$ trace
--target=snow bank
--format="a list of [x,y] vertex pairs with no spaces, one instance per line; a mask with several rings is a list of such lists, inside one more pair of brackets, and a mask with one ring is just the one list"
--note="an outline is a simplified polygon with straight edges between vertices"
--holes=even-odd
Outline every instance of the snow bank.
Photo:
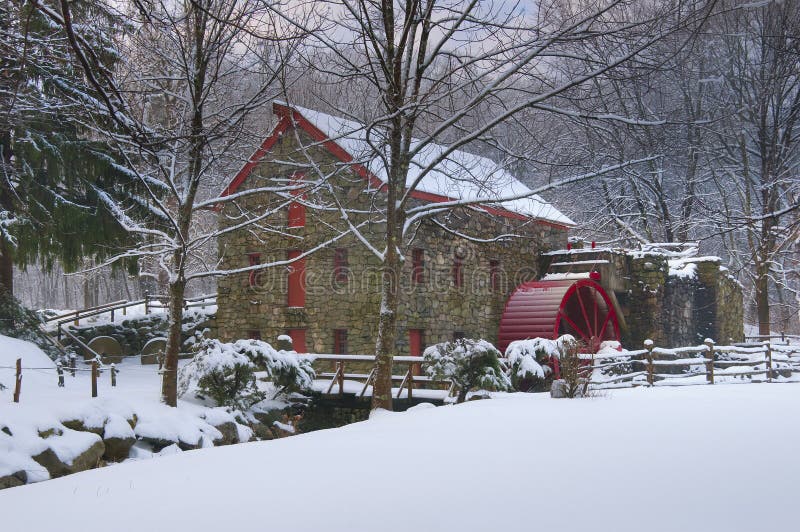
[[[0,513],[4,529],[37,531],[56,530],[106,531],[112,522],[115,532],[176,529],[209,532],[258,528],[266,522],[274,530],[347,532],[455,530],[462,532],[553,530],[733,532],[759,530],[797,530],[796,487],[800,464],[794,459],[800,426],[795,420],[800,404],[800,386],[751,384],[736,386],[619,390],[597,399],[557,402],[542,394],[512,394],[460,405],[376,416],[366,422],[274,441],[194,451],[91,471],[0,493]],[[763,459],[746,460],[756,449],[765,450]],[[87,502],[91,501],[91,518],[87,520]]]

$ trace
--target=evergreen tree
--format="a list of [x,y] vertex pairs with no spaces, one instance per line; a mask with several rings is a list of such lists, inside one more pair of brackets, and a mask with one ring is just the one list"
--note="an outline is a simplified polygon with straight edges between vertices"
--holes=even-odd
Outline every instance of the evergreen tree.
[[[87,115],[85,106],[79,107],[77,102],[91,100],[93,96],[83,72],[70,53],[69,36],[42,13],[45,2],[33,0],[0,0],[0,186],[0,291],[13,295],[13,265],[24,266],[37,261],[49,268],[57,259],[67,271],[77,269],[88,255],[100,260],[124,246],[126,234],[99,198],[99,190],[130,198],[134,182],[117,163],[118,156],[91,135],[94,124],[111,122],[98,105],[96,116]],[[73,8],[94,23],[81,25],[80,39],[90,43],[107,69],[118,59],[111,37],[116,21],[112,14],[99,9],[90,2],[73,2]],[[129,269],[135,268],[135,262],[128,262]]]

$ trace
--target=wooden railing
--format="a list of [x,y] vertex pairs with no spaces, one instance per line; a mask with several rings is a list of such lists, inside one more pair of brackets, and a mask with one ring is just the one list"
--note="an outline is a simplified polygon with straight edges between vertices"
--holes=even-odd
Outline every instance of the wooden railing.
[[[355,381],[362,385],[357,397],[363,398],[375,379],[375,370],[373,366],[368,373],[354,372],[348,372],[346,367],[362,366],[366,363],[374,365],[375,355],[346,355],[324,354],[303,355],[310,360],[323,362],[328,361],[334,363],[334,372],[319,372],[316,377],[329,381],[324,393],[330,394],[338,387],[338,395],[344,395],[344,380]],[[396,356],[392,358],[394,364],[408,364],[408,370],[402,375],[392,375],[392,382],[401,382],[396,393],[396,398],[400,398],[405,390],[408,399],[413,399],[415,384],[448,385],[447,397],[452,396],[455,390],[455,385],[448,380],[441,380],[417,374],[426,363],[421,357],[407,356]]]
[[[652,342],[645,342],[644,349],[636,351],[625,351],[615,354],[582,355],[592,360],[589,366],[591,377],[590,383],[596,387],[647,386],[679,384],[681,379],[704,376],[706,384],[714,384],[719,377],[745,377],[764,376],[760,379],[769,383],[781,375],[788,377],[800,370],[800,345],[783,345],[766,342],[718,346],[708,339],[704,345],[667,349],[654,346]],[[614,367],[620,368],[620,373],[615,375]],[[603,373],[609,377],[604,379]]]
[[[57,330],[57,337],[60,342],[64,332],[61,327],[65,324],[71,323],[75,326],[80,326],[80,320],[108,313],[111,322],[115,321],[118,312],[125,317],[129,308],[144,305],[145,315],[155,310],[167,310],[168,295],[153,295],[146,293],[143,299],[130,301],[126,300],[117,301],[97,306],[71,311],[42,319],[45,324],[55,323]],[[199,307],[203,308],[216,304],[216,294],[211,294],[184,299],[184,309]]]

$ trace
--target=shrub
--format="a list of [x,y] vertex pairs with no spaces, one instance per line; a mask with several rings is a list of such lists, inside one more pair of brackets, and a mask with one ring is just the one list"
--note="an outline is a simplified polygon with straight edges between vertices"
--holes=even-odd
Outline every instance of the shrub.
[[531,339],[512,341],[507,348],[505,354],[509,364],[509,375],[513,388],[520,391],[528,391],[544,383],[545,379],[552,373],[551,361],[553,357],[558,358],[559,354],[557,342],[553,340],[542,338],[535,338]]
[[193,388],[201,395],[209,397],[218,405],[245,410],[266,397],[266,393],[258,389],[255,376],[256,366],[247,356],[234,348],[232,344],[212,339],[206,339],[196,345],[197,352],[191,361],[179,371],[179,391],[182,396]]
[[310,389],[315,376],[311,363],[308,359],[299,357],[295,351],[276,350],[269,344],[259,340],[239,340],[232,344],[234,348],[245,355],[255,364],[259,371],[264,371],[277,389],[276,395],[304,391]]
[[458,339],[452,342],[444,342],[430,346],[423,352],[423,357],[426,362],[426,373],[433,378],[450,380],[460,389],[456,401],[460,403],[464,401],[469,391],[476,388],[485,389],[506,390],[510,389],[510,382],[500,366],[500,352],[486,340]]
[[564,393],[566,397],[571,398],[587,396],[591,366],[585,360],[581,358],[579,353],[580,345],[578,341],[571,335],[563,335],[556,340],[559,356],[561,378],[564,383]]
[[256,372],[261,371],[266,372],[268,379],[272,381],[276,389],[274,396],[305,390],[310,388],[315,375],[309,360],[299,358],[295,352],[277,351],[268,343],[258,340],[241,340],[231,343],[224,343],[217,340],[204,339],[197,344],[197,353],[189,364],[180,370],[179,383],[181,396],[194,387],[201,395],[207,395],[219,405],[232,407],[243,410],[266,398],[266,393],[257,387]]

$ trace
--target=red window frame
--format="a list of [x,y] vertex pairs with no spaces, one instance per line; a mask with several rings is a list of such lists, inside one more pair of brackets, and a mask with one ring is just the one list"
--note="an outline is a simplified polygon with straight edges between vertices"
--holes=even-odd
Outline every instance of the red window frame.
[[[409,329],[409,356],[421,357],[425,349],[424,336],[424,329]],[[417,376],[421,375],[421,364],[411,364],[412,375]]]
[[464,282],[463,267],[463,260],[459,255],[455,255],[453,259],[453,266],[452,271],[453,279],[453,283],[455,287],[462,287]]
[[490,260],[490,286],[491,290],[496,291],[500,289],[500,260]]
[[347,329],[334,329],[334,341],[333,354],[348,354],[348,346]]
[[305,284],[305,258],[297,259],[302,253],[302,250],[291,250],[287,252],[287,260],[298,259],[289,264],[287,295],[287,306],[301,308],[305,306],[306,287]]
[[[306,223],[306,208],[304,204],[293,200],[288,207],[288,212],[287,227],[292,228],[301,227],[305,227]],[[297,173],[292,176],[291,183],[293,185],[302,181],[305,175],[301,173]],[[300,196],[302,200],[306,197],[305,193],[300,189],[291,191],[292,196]]]
[[420,284],[424,283],[424,250],[421,248],[414,248],[412,251],[412,282],[416,284]]
[[[261,264],[261,253],[248,253],[248,264],[250,267],[255,266]],[[254,270],[249,272],[248,281],[249,286],[252,287],[257,286],[259,277],[258,277],[261,272],[262,271]]]
[[287,334],[292,340],[292,346],[294,350],[298,353],[307,353],[306,342],[306,329],[302,328],[296,328],[294,329],[288,329]]
[[248,333],[248,338],[252,340],[260,340],[262,339],[260,331],[256,330],[249,330]]
[[334,251],[334,265],[333,272],[335,281],[341,283],[347,282],[348,280],[349,267],[348,252],[348,248],[336,248]]

